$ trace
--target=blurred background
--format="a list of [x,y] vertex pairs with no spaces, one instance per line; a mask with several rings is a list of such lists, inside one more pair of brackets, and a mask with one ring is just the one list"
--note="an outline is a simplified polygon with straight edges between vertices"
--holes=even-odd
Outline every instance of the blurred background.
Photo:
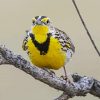
[[[96,79],[100,80],[100,58],[97,54],[92,45],[83,26],[75,9],[73,5],[72,0],[0,0],[0,45],[2,44],[16,53],[21,55],[28,60],[30,60],[29,59],[27,55],[22,49],[22,42],[25,34],[25,30],[29,29],[31,25],[31,18],[37,15],[45,15],[49,17],[52,21],[53,25],[60,29],[65,31],[70,37],[73,41],[75,45],[76,49],[76,53],[74,55],[72,59],[66,66],[67,71],[69,74],[72,73],[79,73],[79,74],[88,76],[96,78]],[[0,66],[0,100],[52,100],[60,95],[63,92],[54,89],[34,79],[29,75],[28,75],[22,71],[10,65],[4,65]],[[100,0],[76,0],[76,2],[79,8],[85,22],[99,50],[100,50],[100,11],[98,11],[100,8]],[[89,95],[85,97],[76,97],[71,100],[99,100],[98,98],[91,96],[93,95]],[[55,71],[58,76],[64,75],[63,70],[63,69],[59,69],[61,70]]]

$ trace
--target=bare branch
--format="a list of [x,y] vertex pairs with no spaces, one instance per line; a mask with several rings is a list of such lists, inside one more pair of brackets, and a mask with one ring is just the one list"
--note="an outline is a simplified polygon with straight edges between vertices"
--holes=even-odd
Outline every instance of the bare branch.
[[5,60],[5,59],[0,52],[0,65],[5,64],[10,64],[6,61],[8,60]]
[[[53,73],[52,74],[45,70],[32,65],[20,55],[15,54],[11,51],[3,46],[0,46],[0,62],[1,66],[3,64],[9,64],[15,66],[15,67],[20,69],[21,70],[22,70],[28,74],[29,74],[36,79],[39,80],[44,83],[55,89],[63,91],[64,93],[58,98],[55,100],[68,100],[68,99],[73,97],[76,96],[86,96],[87,93],[89,93],[95,96],[100,97],[100,82],[95,79],[94,79],[90,77],[83,76],[83,77],[77,74],[73,74],[72,76],[73,80],[73,82],[71,83],[63,79],[58,77]],[[63,99],[60,98],[65,98]]]

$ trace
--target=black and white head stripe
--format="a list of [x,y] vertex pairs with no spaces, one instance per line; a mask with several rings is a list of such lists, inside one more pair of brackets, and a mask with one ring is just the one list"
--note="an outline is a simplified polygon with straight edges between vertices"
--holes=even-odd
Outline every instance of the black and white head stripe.
[[43,18],[47,18],[47,16],[36,16],[35,19],[38,20],[42,20]]

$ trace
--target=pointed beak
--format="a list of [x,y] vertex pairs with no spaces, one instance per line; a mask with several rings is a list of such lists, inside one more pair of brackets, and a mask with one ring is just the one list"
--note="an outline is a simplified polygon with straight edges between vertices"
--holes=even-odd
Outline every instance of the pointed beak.
[[36,24],[37,25],[42,25],[41,21],[37,21]]

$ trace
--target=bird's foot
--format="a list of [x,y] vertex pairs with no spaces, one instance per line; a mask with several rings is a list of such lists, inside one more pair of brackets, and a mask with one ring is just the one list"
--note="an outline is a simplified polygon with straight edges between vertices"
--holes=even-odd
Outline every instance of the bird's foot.
[[67,77],[69,76],[63,76],[62,74],[61,78],[65,80],[69,83],[71,83],[71,80]]

